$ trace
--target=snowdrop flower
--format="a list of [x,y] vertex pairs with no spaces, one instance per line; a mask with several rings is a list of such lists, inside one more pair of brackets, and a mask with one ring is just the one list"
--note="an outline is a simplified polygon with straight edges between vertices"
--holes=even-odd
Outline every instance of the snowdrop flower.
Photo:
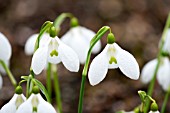
[[[161,63],[158,70],[157,77],[158,83],[162,86],[165,91],[167,91],[170,85],[170,62],[168,58],[166,57],[165,57],[161,59]],[[147,83],[152,80],[156,66],[157,62],[157,59],[153,59],[155,60],[152,60],[145,65],[142,70],[141,75],[141,81],[146,84]]]
[[165,42],[163,47],[163,51],[169,53],[170,56],[170,30],[169,28],[166,35]]
[[52,105],[44,100],[39,93],[37,94],[31,94],[31,96],[27,99],[29,100],[27,100],[22,104],[20,106],[16,112],[17,113],[56,113],[56,112]]
[[[39,34],[37,33],[38,34],[34,34],[30,36],[26,42],[25,47],[25,51],[26,55],[32,55],[34,52],[34,50],[37,38]],[[49,34],[45,33],[41,36],[44,37],[49,37]]]
[[122,72],[124,74],[128,77],[135,80],[139,78],[139,67],[137,62],[133,56],[128,52],[124,50],[115,43],[111,44],[107,44],[103,51],[97,56],[95,57],[90,66],[88,76],[89,80],[91,85],[96,85],[102,81],[105,78],[108,71],[108,69],[112,69],[116,68],[120,67],[119,68]]
[[22,94],[22,90],[21,86],[18,86],[16,89],[18,88],[19,89],[14,95],[10,101],[1,108],[1,112],[0,113],[16,113],[16,111],[21,104],[26,100],[26,97]]
[[[10,44],[6,37],[1,33],[0,34],[0,47],[1,45],[0,50],[0,60],[4,61],[4,62],[8,67],[9,65],[9,61],[11,57],[12,53],[11,45]],[[5,74],[6,73],[3,67],[2,66],[1,64],[0,67],[0,73]],[[0,75],[0,89],[2,86],[2,79]]]
[[[96,34],[92,31],[84,27],[80,26],[76,26],[76,27],[71,28],[66,34],[61,37],[61,40],[66,44],[72,48],[77,53],[81,64],[84,64],[86,60],[87,53],[90,46],[90,42],[91,40],[95,35]],[[100,51],[101,47],[101,43],[99,40],[94,47],[92,51],[92,53],[98,53]]]
[[38,74],[42,72],[42,71],[45,67],[48,61],[49,62],[55,64],[62,62],[64,65],[69,71],[76,72],[79,70],[79,60],[77,55],[70,47],[66,45],[62,42],[60,40],[57,36],[54,38],[52,38],[48,36],[49,37],[42,37],[40,41],[40,46],[36,51],[33,56],[31,66],[35,74]]

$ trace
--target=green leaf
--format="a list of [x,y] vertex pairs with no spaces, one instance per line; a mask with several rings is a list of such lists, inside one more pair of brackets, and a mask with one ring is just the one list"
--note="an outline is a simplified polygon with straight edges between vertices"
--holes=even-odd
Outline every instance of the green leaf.
[[50,98],[48,93],[46,89],[42,83],[38,80],[34,78],[32,79],[34,83],[34,84],[38,86],[43,94],[44,94],[48,102],[50,102]]

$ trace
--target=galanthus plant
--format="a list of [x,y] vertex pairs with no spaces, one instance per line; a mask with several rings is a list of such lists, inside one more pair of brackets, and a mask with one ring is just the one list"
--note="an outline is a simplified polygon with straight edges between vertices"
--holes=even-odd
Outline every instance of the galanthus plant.
[[[115,38],[110,28],[111,27],[105,26],[101,28],[92,39],[90,42],[90,47],[87,56],[86,61],[82,74],[82,80],[79,99],[79,104],[78,113],[82,113],[83,105],[83,98],[85,85],[86,75],[87,77],[87,71],[88,73],[89,80],[91,85],[95,85],[102,81],[106,75],[108,70],[108,68],[117,68],[119,67],[123,73],[127,76],[132,79],[138,79],[139,77],[139,67],[137,62],[133,56],[128,52],[120,48],[115,42]],[[90,58],[92,51],[92,50],[95,45],[107,31],[110,31],[110,32],[107,37],[107,41],[108,43],[104,50],[95,58],[94,59],[91,64],[88,72],[88,67]]]
[[22,89],[21,86],[18,86],[15,91],[15,93],[11,100],[6,104],[2,107],[0,113],[16,113],[17,110],[21,104],[25,102],[26,98],[22,93]]
[[[161,40],[160,41],[159,45],[159,49],[157,57],[157,59],[155,59],[149,62],[144,68],[142,72],[142,76],[141,80],[145,83],[149,82],[151,79],[150,85],[149,83],[148,94],[150,96],[152,96],[153,91],[155,82],[157,77],[159,83],[163,88],[166,92],[167,91],[164,101],[162,106],[161,113],[163,113],[165,112],[165,108],[167,103],[170,92],[169,86],[170,82],[168,77],[170,72],[169,71],[170,64],[169,63],[169,59],[166,57],[169,57],[169,44],[170,36],[169,32],[170,26],[170,15],[169,13],[164,29]],[[145,110],[145,112],[148,112],[149,106],[150,101],[148,100]],[[149,74],[151,75],[148,75]]]

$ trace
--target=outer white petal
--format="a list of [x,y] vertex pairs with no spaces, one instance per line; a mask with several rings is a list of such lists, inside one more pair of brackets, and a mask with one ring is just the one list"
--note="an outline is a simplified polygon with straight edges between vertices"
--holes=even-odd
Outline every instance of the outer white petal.
[[2,76],[0,74],[0,90],[2,88],[3,82]]
[[122,72],[124,74],[128,77],[132,79],[137,80],[139,77],[139,72],[140,74],[139,70],[139,66],[136,60],[133,56],[133,55],[126,51],[122,49],[119,49],[115,48],[118,50],[115,50],[119,52],[118,53],[116,57],[116,59],[120,69]]
[[[74,50],[75,50],[78,55],[79,59],[81,64],[84,64],[86,59],[87,53],[90,46],[90,42],[93,37],[94,37],[95,33],[92,31],[84,27],[78,26],[77,27],[71,28],[66,34],[62,36],[61,40],[66,44],[72,48]],[[100,51],[101,47],[101,43],[99,40],[94,47],[93,46],[92,53],[96,53]]]
[[88,74],[88,77],[91,85],[93,85],[93,86],[98,84],[99,83],[105,78],[108,71],[108,60],[106,52],[101,52],[99,55],[94,58],[90,66]]
[[141,74],[141,81],[146,84],[147,83],[150,81],[151,81],[152,77],[153,78],[155,67],[156,69],[157,59],[155,59],[150,61],[143,67]]
[[170,29],[168,29],[166,39],[165,37],[165,42],[163,48],[164,51],[169,53],[170,55]]
[[74,72],[78,72],[80,64],[79,63],[79,59],[77,55],[73,50],[74,49],[72,49],[63,43],[61,41],[59,44],[58,50],[59,56],[63,64],[69,71]]
[[[82,35],[82,38],[86,39],[84,40],[88,43],[88,47],[89,45],[91,40],[95,35],[96,33],[91,30],[81,26],[76,27],[77,29],[78,30],[79,30]],[[101,41],[99,40],[93,48],[92,51],[92,53],[98,53],[100,51],[101,47]]]
[[25,101],[26,98],[25,97],[23,94],[19,95],[18,94],[14,94],[14,95],[10,101],[1,108],[1,113],[16,113],[16,109],[17,109],[16,103],[18,96],[21,96],[24,101]]
[[26,55],[32,55],[34,52],[35,45],[37,38],[39,34],[34,34],[30,36],[26,42],[25,47],[25,51]]
[[[2,74],[6,74],[6,72],[0,63],[0,71]],[[9,61],[6,61],[5,59],[4,63],[9,67]]]
[[89,44],[84,38],[85,37],[82,37],[77,28],[78,27],[76,27],[71,29],[61,38],[62,42],[63,42],[72,48],[77,54],[79,58],[81,64],[84,64],[86,60],[87,52],[88,52]]
[[16,112],[17,113],[33,113],[33,110],[31,101],[34,95],[33,94],[27,99],[29,100],[27,100],[22,104],[20,105]]
[[56,112],[52,105],[44,100],[39,93],[38,95],[37,95],[39,100],[39,104],[37,110],[38,110],[37,113],[56,113]]
[[40,74],[45,67],[47,62],[48,47],[41,47],[37,49],[33,56],[31,66],[35,74]]
[[0,60],[9,60],[11,56],[12,52],[11,46],[9,42],[5,36],[1,33],[0,34],[0,47],[1,45],[0,50]]
[[44,33],[41,38],[39,44],[40,47],[44,47],[48,45],[49,45],[49,44],[52,39],[49,35],[48,33]]
[[17,94],[14,94],[14,95],[10,101],[1,108],[1,113],[15,113],[16,112],[16,108],[15,103],[17,96]]
[[168,58],[165,58],[161,60],[163,60],[163,61],[159,68],[158,74],[157,75],[157,79],[159,83],[163,88],[166,92],[169,88],[170,86],[170,62]]

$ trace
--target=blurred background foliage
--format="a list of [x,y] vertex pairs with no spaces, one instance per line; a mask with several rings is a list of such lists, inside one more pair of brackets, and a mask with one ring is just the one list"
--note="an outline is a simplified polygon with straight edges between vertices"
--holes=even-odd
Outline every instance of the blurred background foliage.
[[[141,69],[146,62],[156,57],[158,49],[158,45],[170,7],[170,0],[0,0],[0,31],[7,36],[12,45],[13,51],[12,58],[10,64],[11,69],[18,81],[20,80],[20,76],[29,74],[29,69],[31,61],[31,56],[26,56],[24,52],[24,46],[27,38],[33,34],[38,32],[43,23],[48,20],[53,21],[59,15],[64,12],[71,12],[79,19],[80,25],[84,26],[96,32],[100,28],[105,25],[110,26],[116,37],[117,42],[120,46],[133,54],[139,63]],[[137,82],[126,77],[118,70],[110,70],[105,80],[97,86],[91,87],[87,79],[86,86],[84,108],[84,113],[112,113],[123,109],[127,111],[131,110],[141,103],[137,92],[139,89],[147,91],[147,85],[142,84],[139,79]],[[73,113],[77,112],[78,100],[83,65],[78,73],[71,73],[64,68],[62,64],[58,65],[59,75],[63,104],[63,109],[64,113]],[[4,81],[3,87],[0,91],[0,106],[4,105],[12,97],[14,90],[7,76],[3,77]],[[161,107],[164,95],[164,93],[160,86],[156,83],[153,96]],[[59,36],[62,36],[69,28],[69,20],[66,20],[62,25],[62,29]],[[45,84],[45,71],[41,74],[43,75],[35,76]],[[106,38],[102,38],[102,42],[103,48],[106,44]],[[170,108],[170,101],[167,107]],[[170,112],[169,108],[166,112]],[[91,57],[94,58],[95,54]]]

